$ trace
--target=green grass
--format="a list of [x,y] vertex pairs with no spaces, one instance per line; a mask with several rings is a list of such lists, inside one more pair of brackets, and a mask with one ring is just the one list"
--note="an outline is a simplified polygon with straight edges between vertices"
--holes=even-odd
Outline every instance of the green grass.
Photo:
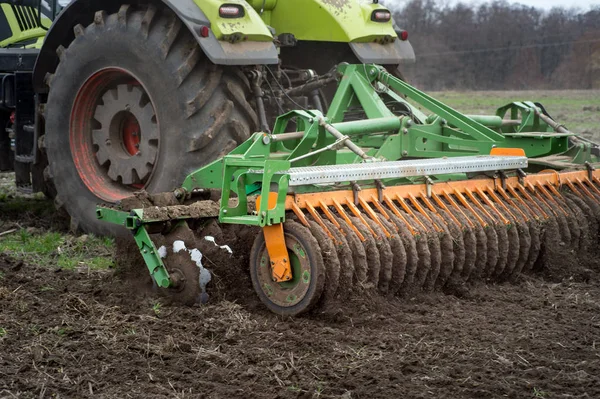
[[55,332],[58,336],[62,337],[68,334],[71,330],[72,329],[68,327],[64,327],[58,328],[59,327],[55,328]]
[[42,332],[42,328],[41,327],[36,325],[33,325],[29,327],[29,331],[34,335],[36,336],[40,334]]
[[[83,267],[94,269],[105,269],[113,265],[114,241],[111,239],[88,236],[77,237],[64,232],[67,218],[63,215],[56,212],[53,202],[45,198],[42,193],[30,194],[25,194],[16,190],[14,182],[14,173],[0,173],[0,232],[9,231],[15,228],[20,228],[16,232],[0,237],[0,251],[27,263],[57,268],[72,269]],[[52,286],[42,288],[51,290]]]
[[39,234],[32,233],[24,228],[13,234],[0,238],[0,251],[8,254],[17,259],[34,264],[67,269],[73,269],[77,267],[88,267],[92,269],[105,269],[113,265],[113,255],[114,241],[110,239],[91,236],[77,237],[67,234],[63,234],[56,232],[43,232]]
[[43,193],[30,194],[21,192],[16,189],[15,182],[15,174],[11,172],[0,172],[0,216],[0,232],[6,231],[15,227],[15,225],[26,227],[34,226],[40,228],[59,230],[67,228],[67,221],[63,213],[56,211],[53,201],[45,197]]

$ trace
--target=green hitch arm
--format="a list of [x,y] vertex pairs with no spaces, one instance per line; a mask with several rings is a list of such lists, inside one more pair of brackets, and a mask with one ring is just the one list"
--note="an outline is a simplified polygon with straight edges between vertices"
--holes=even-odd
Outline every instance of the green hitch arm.
[[345,135],[367,134],[374,133],[380,133],[392,131],[398,131],[402,125],[399,117],[394,116],[390,117],[385,117],[373,119],[366,119],[355,121],[333,123],[332,126],[340,132]]
[[98,206],[96,210],[97,219],[122,226],[130,230],[143,258],[151,276],[159,287],[166,288],[171,285],[170,277],[157,249],[152,240],[147,230],[148,224],[143,221],[143,210],[134,210],[130,212],[126,212]]
[[455,110],[441,102],[411,86],[387,72],[383,67],[376,65],[368,65],[363,68],[358,68],[354,65],[342,65],[339,70],[343,73],[347,73],[347,68],[363,76],[371,85],[378,84],[388,87],[414,101],[438,116],[446,120],[448,124],[455,126],[475,139],[479,141],[492,142],[502,142],[505,140],[504,136],[490,129],[482,124]]
[[134,238],[147,267],[153,279],[160,288],[168,288],[171,284],[170,276],[163,262],[157,249],[149,235],[145,226],[142,226],[133,232]]

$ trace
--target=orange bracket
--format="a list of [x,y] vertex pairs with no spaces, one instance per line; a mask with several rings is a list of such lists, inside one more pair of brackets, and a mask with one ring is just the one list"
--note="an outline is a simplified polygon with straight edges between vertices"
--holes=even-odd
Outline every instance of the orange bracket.
[[289,256],[285,242],[284,232],[282,223],[278,223],[270,226],[264,226],[263,231],[272,269],[272,277],[275,282],[284,282],[292,279],[292,273],[290,263]]
[[291,208],[292,210],[298,218],[299,220],[304,226],[308,227],[310,226],[306,217],[303,213],[300,207],[294,202],[291,203]]
[[526,156],[525,151],[521,148],[500,148],[496,147],[491,149],[490,154],[490,155],[495,156]]
[[[289,256],[286,245],[283,227],[283,223],[280,223],[269,226],[264,226],[263,231],[266,245],[271,264],[273,281],[278,283],[288,281],[292,279],[292,275]],[[272,209],[276,206],[278,193],[274,192],[270,192],[268,198],[268,208]],[[260,208],[261,197],[259,196],[256,201],[256,209]],[[304,215],[300,212],[303,216],[298,218],[305,221]]]

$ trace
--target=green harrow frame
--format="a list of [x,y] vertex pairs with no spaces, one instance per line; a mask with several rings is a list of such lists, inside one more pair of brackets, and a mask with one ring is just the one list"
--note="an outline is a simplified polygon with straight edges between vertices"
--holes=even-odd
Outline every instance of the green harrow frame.
[[[552,120],[540,104],[527,101],[512,103],[498,109],[495,115],[481,116],[464,115],[393,76],[378,65],[345,65],[338,66],[339,86],[326,115],[314,110],[295,110],[279,116],[271,134],[258,132],[227,155],[189,174],[181,186],[172,192],[173,205],[158,213],[146,208],[121,209],[99,205],[96,217],[107,222],[121,225],[132,232],[151,275],[160,288],[174,285],[167,266],[159,254],[150,234],[185,224],[186,219],[218,218],[219,223],[252,225],[263,228],[273,281],[276,286],[292,279],[291,256],[283,226],[290,213],[309,229],[315,221],[331,240],[339,245],[344,242],[337,236],[350,234],[337,223],[342,219],[365,244],[365,231],[390,239],[400,228],[388,223],[395,215],[408,224],[427,225],[420,218],[435,220],[429,214],[451,213],[452,206],[474,213],[470,217],[487,226],[499,219],[510,226],[516,203],[523,197],[558,193],[563,183],[584,185],[578,191],[596,193],[597,177],[594,166],[599,160],[600,153],[597,145],[574,134]],[[271,309],[281,313],[298,314],[315,305],[308,288],[306,304],[295,293],[290,303],[273,304],[268,295],[259,295]],[[565,178],[558,184],[550,178],[535,181],[540,184],[553,186],[537,193],[525,182],[529,173],[537,173],[549,168]],[[465,183],[478,174],[485,174],[491,185],[474,188]],[[208,190],[219,190],[220,202],[196,199]],[[522,211],[524,217],[538,208],[524,205],[530,212]],[[411,235],[420,236],[419,229],[410,227]],[[401,195],[389,188],[402,188]],[[580,170],[576,175],[562,170]],[[530,194],[518,194],[523,187]],[[305,217],[304,210],[310,214],[311,222]],[[357,227],[355,216],[362,224]],[[543,214],[552,212],[541,208]],[[392,191],[396,197],[388,199]],[[548,207],[554,203],[547,199]]]

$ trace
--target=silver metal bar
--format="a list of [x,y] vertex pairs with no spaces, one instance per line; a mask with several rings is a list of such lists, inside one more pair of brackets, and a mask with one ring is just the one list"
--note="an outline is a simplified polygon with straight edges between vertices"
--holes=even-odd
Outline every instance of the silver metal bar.
[[289,140],[293,140],[300,139],[304,136],[305,132],[303,131],[299,131],[301,132],[294,132],[275,134],[271,136],[271,141],[276,142],[284,141]]
[[339,140],[327,146],[323,147],[319,149],[299,156],[295,158],[289,160],[291,164],[300,160],[311,157],[317,154],[330,150],[334,149],[336,146],[340,144]]
[[560,124],[536,109],[535,114],[543,121],[555,130],[556,132],[561,133],[571,133],[564,125]]
[[363,150],[350,140],[348,136],[345,136],[331,125],[326,122],[324,118],[320,117],[319,120],[319,124],[324,127],[326,131],[327,131],[337,139],[342,141],[345,146],[363,159],[371,159]]
[[437,175],[457,173],[495,171],[526,168],[528,164],[527,157],[519,156],[498,156],[482,155],[480,156],[472,156],[384,162],[372,162],[368,163],[291,168],[283,173],[288,173],[290,177],[289,186],[296,186],[314,184],[322,184],[355,181],[408,177]]
[[519,126],[522,122],[521,120],[505,119],[503,119],[501,125],[503,127],[515,126]]

